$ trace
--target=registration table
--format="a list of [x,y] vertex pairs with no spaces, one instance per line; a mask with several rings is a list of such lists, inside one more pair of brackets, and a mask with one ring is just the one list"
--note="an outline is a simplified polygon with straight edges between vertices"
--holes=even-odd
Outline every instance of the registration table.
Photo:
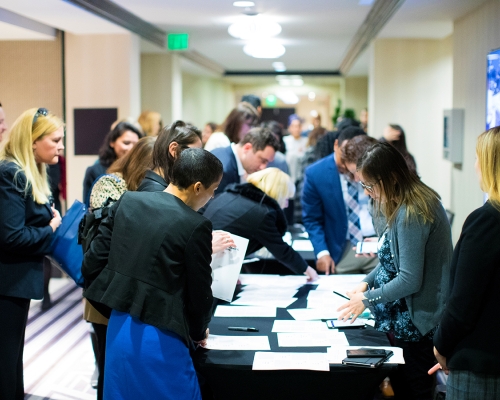
[[[251,350],[214,350],[198,349],[195,354],[195,363],[211,388],[217,400],[228,399],[345,399],[362,400],[370,397],[383,380],[397,365],[387,364],[375,369],[346,366],[339,364],[330,364],[329,371],[295,370],[252,370],[255,352]],[[278,345],[277,333],[271,332],[275,320],[294,320],[287,309],[306,308],[309,291],[318,289],[317,285],[308,285],[301,286],[295,295],[296,301],[286,308],[276,308],[276,318],[268,317],[213,317],[210,326],[210,335],[247,336],[268,335],[271,352],[319,353],[327,353],[327,347],[282,347]],[[361,346],[390,346],[387,337],[370,326],[363,328],[342,329],[350,345]],[[228,330],[228,328],[228,327],[255,327],[260,332],[238,332]],[[275,283],[277,278],[264,275],[259,278],[253,277],[264,282],[273,278]],[[265,289],[270,292],[279,289],[269,286]],[[246,288],[237,286],[237,293]],[[330,276],[329,281],[336,280],[335,276]],[[336,279],[345,280],[345,276],[340,276]],[[241,280],[245,283],[245,274]]]

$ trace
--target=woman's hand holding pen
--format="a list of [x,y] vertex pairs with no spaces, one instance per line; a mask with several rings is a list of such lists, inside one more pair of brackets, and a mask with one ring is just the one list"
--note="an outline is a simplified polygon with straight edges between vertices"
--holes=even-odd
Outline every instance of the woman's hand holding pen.
[[359,315],[362,314],[366,307],[364,305],[362,301],[365,298],[363,292],[359,292],[355,293],[351,292],[348,292],[350,299],[349,301],[338,308],[337,311],[343,311],[338,318],[340,320],[346,321],[351,317],[351,323],[354,322]]
[[228,249],[229,248],[236,248],[236,245],[230,233],[224,231],[218,230],[212,231],[212,253],[214,254]]
[[206,347],[208,338],[209,336],[209,329],[208,327],[205,334],[205,338],[199,341],[195,341],[193,342],[202,347]]
[[49,223],[53,231],[54,232],[55,232],[57,228],[61,225],[62,221],[62,219],[59,212],[53,207],[51,207],[53,213],[53,217]]

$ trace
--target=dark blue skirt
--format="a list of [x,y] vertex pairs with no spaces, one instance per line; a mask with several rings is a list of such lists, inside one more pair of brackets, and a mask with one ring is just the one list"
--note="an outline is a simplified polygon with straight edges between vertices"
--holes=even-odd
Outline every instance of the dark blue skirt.
[[198,381],[188,349],[186,345],[179,335],[144,323],[126,313],[113,311],[108,324],[106,351],[104,392],[104,399],[115,400],[128,399],[133,400],[144,399],[201,400]]

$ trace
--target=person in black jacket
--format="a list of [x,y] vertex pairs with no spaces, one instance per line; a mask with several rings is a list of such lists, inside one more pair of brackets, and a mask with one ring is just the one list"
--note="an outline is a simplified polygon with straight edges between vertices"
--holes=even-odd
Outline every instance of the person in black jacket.
[[159,134],[153,150],[153,165],[152,169],[147,171],[145,177],[136,191],[146,191],[151,192],[158,191],[162,191],[168,186],[169,178],[169,172],[173,165],[175,160],[182,151],[188,148],[202,148],[201,132],[197,128],[182,121],[178,120],[169,126],[162,129]]
[[58,156],[63,149],[64,126],[62,121],[44,108],[26,110],[13,124],[9,138],[0,152],[0,400],[24,399],[23,368],[23,355],[25,330],[30,303],[30,299],[41,299],[43,295],[43,259],[50,251],[54,232],[61,224],[60,213],[49,204],[50,190],[45,165],[58,163]]
[[475,166],[482,190],[488,194],[488,201],[469,215],[464,224],[452,258],[450,281],[450,296],[438,329],[434,337],[434,353],[446,374],[450,373],[447,382],[446,399],[498,399],[500,395],[500,348],[498,344],[498,333],[500,329],[500,323],[496,315],[498,308],[498,288],[500,284],[500,247],[497,242],[500,234],[500,127],[495,127],[480,135],[477,142],[476,151],[477,160]]
[[93,184],[98,177],[105,174],[107,169],[116,160],[123,156],[144,136],[137,127],[125,121],[119,123],[107,134],[99,151],[99,159],[95,164],[87,168],[84,179],[83,186],[83,199],[88,208],[90,192]]
[[222,165],[216,157],[203,149],[188,149],[179,155],[171,171],[171,182],[164,192],[126,192],[111,209],[108,217],[101,223],[98,234],[85,255],[82,267],[83,277],[92,282],[83,295],[88,299],[103,304],[113,309],[108,325],[104,391],[104,398],[123,399],[162,398],[200,399],[198,383],[189,352],[192,341],[202,345],[206,342],[213,300],[211,288],[212,223],[196,212],[213,196],[222,176]]
[[203,215],[212,221],[214,229],[222,229],[232,233],[249,239],[247,254],[253,253],[265,246],[278,261],[282,263],[296,274],[306,274],[309,280],[316,280],[318,276],[315,270],[307,265],[306,261],[289,245],[282,238],[287,229],[286,219],[282,209],[288,200],[294,193],[295,188],[288,175],[276,168],[268,168],[249,175],[245,184],[237,184],[229,185],[224,192],[211,201]]

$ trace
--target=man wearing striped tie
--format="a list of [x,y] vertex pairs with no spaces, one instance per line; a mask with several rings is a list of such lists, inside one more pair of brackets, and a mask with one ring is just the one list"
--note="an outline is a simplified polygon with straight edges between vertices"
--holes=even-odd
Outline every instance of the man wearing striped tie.
[[[316,265],[318,272],[347,274],[366,273],[370,272],[377,264],[377,258],[355,257],[355,251],[351,248],[366,237],[374,236],[375,232],[371,217],[368,211],[369,200],[354,175],[349,172],[344,159],[342,150],[351,138],[367,134],[359,127],[350,127],[341,131],[334,145],[334,153],[318,161],[306,169],[302,198],[303,222],[313,246],[317,260]],[[358,153],[371,145],[371,141],[377,142],[371,138],[363,141],[356,149]]]

